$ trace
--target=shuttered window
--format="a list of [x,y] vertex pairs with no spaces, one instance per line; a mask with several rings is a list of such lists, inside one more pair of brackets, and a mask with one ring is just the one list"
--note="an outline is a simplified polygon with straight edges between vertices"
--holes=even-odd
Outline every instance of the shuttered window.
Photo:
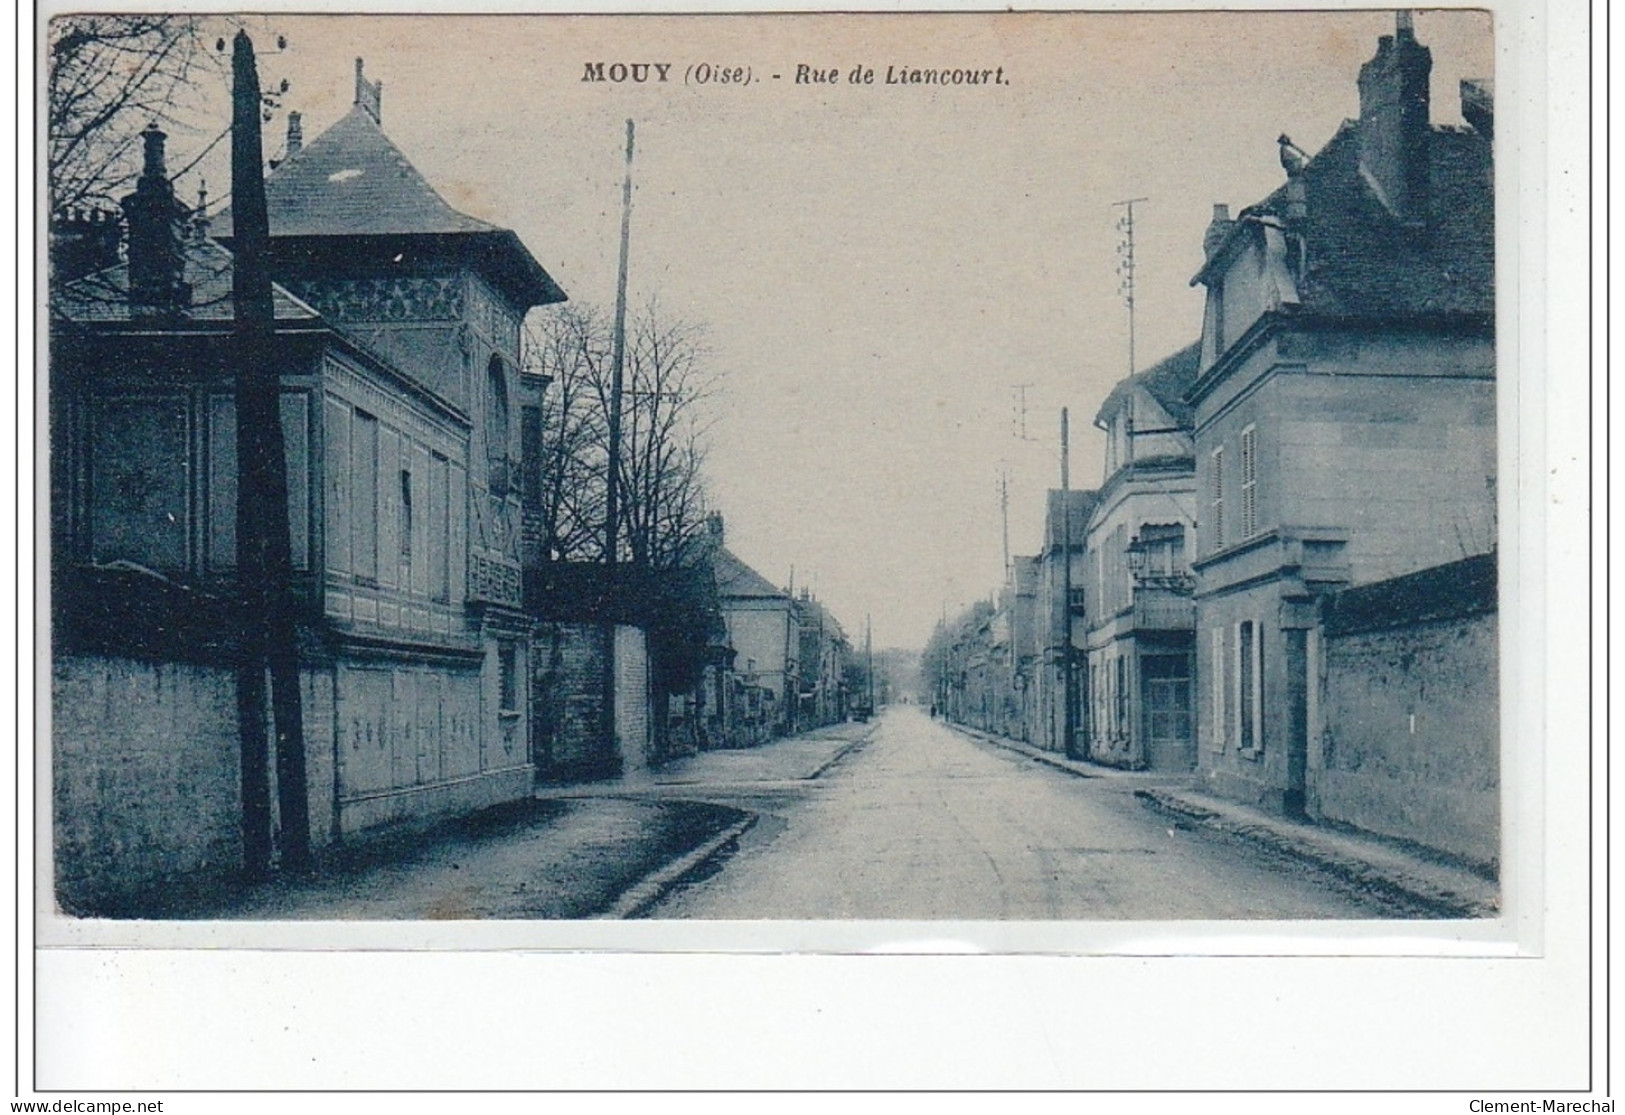
[[1241,535],[1244,540],[1257,534],[1259,529],[1257,499],[1256,466],[1256,428],[1249,426],[1243,430],[1240,436],[1240,467]]

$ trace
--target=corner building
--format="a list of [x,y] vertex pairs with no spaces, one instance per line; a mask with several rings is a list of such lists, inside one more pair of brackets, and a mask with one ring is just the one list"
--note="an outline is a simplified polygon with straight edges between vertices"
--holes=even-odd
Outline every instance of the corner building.
[[[1339,773],[1329,748],[1346,726],[1326,719],[1322,608],[1338,593],[1414,574],[1493,554],[1497,542],[1492,147],[1482,85],[1463,83],[1469,127],[1437,127],[1429,121],[1430,54],[1404,14],[1359,75],[1360,109],[1313,158],[1280,139],[1285,185],[1234,218],[1217,205],[1197,276],[1207,295],[1199,367],[1188,397],[1194,411],[1198,535],[1196,607],[1198,770],[1214,792],[1284,812],[1340,819]],[[1457,844],[1444,830],[1468,828],[1494,842],[1496,800],[1494,710],[1490,707],[1488,738],[1464,742],[1471,755],[1414,754],[1389,777],[1369,768],[1359,776],[1381,801],[1359,815],[1358,824],[1442,846]],[[1440,786],[1440,770],[1459,770],[1459,784]],[[1493,638],[1487,687],[1493,695]],[[1451,801],[1430,814],[1429,800]]]

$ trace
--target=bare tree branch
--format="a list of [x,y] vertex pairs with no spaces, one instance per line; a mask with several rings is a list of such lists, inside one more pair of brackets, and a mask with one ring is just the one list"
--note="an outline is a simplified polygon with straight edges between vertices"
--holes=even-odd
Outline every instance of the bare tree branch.
[[[714,419],[707,405],[717,385],[701,326],[666,316],[653,299],[629,321],[622,421],[619,517],[620,560],[659,569],[681,565],[693,555],[707,512],[703,471],[706,435]],[[550,554],[557,560],[597,561],[603,554],[609,396],[611,384],[609,315],[593,308],[571,304],[534,322],[529,349],[537,371],[552,378],[543,406],[546,435],[540,512]]]

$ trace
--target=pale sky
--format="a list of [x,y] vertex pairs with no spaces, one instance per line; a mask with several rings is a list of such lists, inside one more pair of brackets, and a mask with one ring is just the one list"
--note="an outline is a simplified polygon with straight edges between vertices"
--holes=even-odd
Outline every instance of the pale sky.
[[[1198,336],[1201,296],[1189,286],[1213,203],[1252,204],[1282,182],[1275,141],[1282,131],[1312,154],[1359,108],[1355,77],[1394,17],[1388,13],[471,17],[270,17],[249,27],[262,50],[284,33],[288,49],[262,58],[263,83],[291,82],[283,105],[303,112],[307,143],[351,107],[355,56],[383,86],[383,129],[454,207],[515,230],[574,301],[613,304],[625,119],[638,124],[629,296],[635,305],[655,293],[669,310],[706,325],[725,388],[718,401],[708,479],[732,549],[774,583],[812,587],[851,632],[872,612],[876,646],[921,646],[937,618],[995,590],[1002,578],[999,472],[1009,472],[1011,553],[1032,553],[1039,543],[1043,489],[1059,484],[1059,408],[1071,408],[1073,486],[1098,483],[1103,449],[1091,420],[1115,381],[1128,372],[1127,320],[1116,277],[1118,199],[1148,197],[1136,210],[1138,366],[1142,368]],[[1416,35],[1433,53],[1433,121],[1459,124],[1458,80],[1493,73],[1488,15],[1419,11]],[[1008,84],[941,88],[884,84],[886,66],[1002,68]],[[663,86],[582,82],[586,62],[669,62],[671,80]],[[683,71],[698,63],[750,66],[752,85],[684,86]],[[839,70],[835,86],[794,85],[797,64]],[[1015,425],[1018,385],[1026,383],[1027,442]],[[281,148],[282,114],[267,127],[268,155]],[[874,85],[847,84],[858,64],[875,68]],[[211,161],[202,171],[222,185],[227,171]]]

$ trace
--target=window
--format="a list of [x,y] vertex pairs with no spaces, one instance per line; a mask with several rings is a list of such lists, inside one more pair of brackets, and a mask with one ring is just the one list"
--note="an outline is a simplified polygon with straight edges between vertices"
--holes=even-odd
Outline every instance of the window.
[[542,458],[543,452],[541,411],[539,407],[528,406],[521,409],[521,466],[522,498],[528,508],[539,508],[542,501]]
[[1114,723],[1116,735],[1121,738],[1127,735],[1128,715],[1128,699],[1127,656],[1120,656],[1115,659],[1115,682],[1116,688],[1114,706]]
[[1228,734],[1225,700],[1226,690],[1225,677],[1228,660],[1225,651],[1225,631],[1223,627],[1214,627],[1210,632],[1209,674],[1210,678],[1210,703],[1209,714],[1211,722],[1209,736],[1210,743],[1214,750],[1223,751]]
[[1256,496],[1256,430],[1252,425],[1242,431],[1240,438],[1240,457],[1241,535],[1244,540],[1258,534],[1258,514]]
[[1262,717],[1263,701],[1263,634],[1261,626],[1250,619],[1238,624],[1237,670],[1238,746],[1245,751],[1261,751],[1264,745]]
[[498,643],[499,671],[499,711],[503,713],[517,713],[519,709],[519,688],[517,647],[513,642],[503,641]]
[[450,465],[448,458],[437,453],[430,457],[429,496],[427,535],[430,594],[435,601],[450,602],[450,526],[449,503]]
[[104,562],[122,559],[168,573],[188,569],[191,471],[188,448],[191,437],[186,399],[174,398],[124,398],[103,400],[95,411],[91,451],[89,518],[93,561]]
[[409,469],[401,469],[400,474],[400,559],[404,562],[409,562],[412,554],[412,540],[414,525],[412,474]]
[[1210,484],[1211,526],[1211,549],[1215,551],[1223,548],[1225,540],[1224,505],[1224,449],[1222,445],[1211,452],[1209,476]]
[[487,369],[486,416],[485,430],[489,471],[488,476],[489,488],[494,495],[502,496],[507,494],[510,485],[509,460],[510,415],[506,372],[501,357],[492,355]]
[[378,498],[379,494],[378,453],[379,430],[377,417],[356,410],[351,442],[351,491],[352,553],[353,571],[358,578],[376,582],[378,571]]

